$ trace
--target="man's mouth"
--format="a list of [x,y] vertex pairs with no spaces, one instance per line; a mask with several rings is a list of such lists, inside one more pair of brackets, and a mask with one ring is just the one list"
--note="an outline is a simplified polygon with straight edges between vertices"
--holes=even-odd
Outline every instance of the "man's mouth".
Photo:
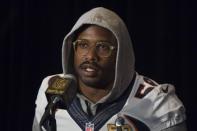
[[85,74],[89,76],[95,76],[99,70],[99,67],[95,66],[91,64],[84,64],[80,67],[84,72],[85,70]]
[[82,69],[89,72],[97,71],[98,69],[98,67],[96,67],[93,65],[84,65],[80,67],[82,68]]
[[92,68],[86,68],[85,70],[88,72],[94,72],[96,70]]

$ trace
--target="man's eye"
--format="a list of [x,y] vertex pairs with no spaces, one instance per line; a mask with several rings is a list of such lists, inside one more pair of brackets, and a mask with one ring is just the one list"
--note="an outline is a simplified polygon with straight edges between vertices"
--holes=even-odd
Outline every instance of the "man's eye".
[[98,44],[97,47],[98,49],[107,50],[109,49],[109,46],[105,44]]
[[78,47],[82,49],[88,48],[88,44],[84,42],[80,42],[79,44],[78,42]]

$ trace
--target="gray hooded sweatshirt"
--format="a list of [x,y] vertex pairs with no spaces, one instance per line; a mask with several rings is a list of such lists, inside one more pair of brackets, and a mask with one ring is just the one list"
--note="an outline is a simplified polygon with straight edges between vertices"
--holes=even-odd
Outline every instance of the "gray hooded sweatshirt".
[[[73,74],[73,54],[72,50],[73,46],[72,43],[75,37],[75,32],[81,27],[86,24],[93,24],[105,28],[113,33],[117,40],[117,52],[115,70],[115,77],[112,90],[103,98],[98,103],[108,102],[112,102],[117,99],[126,91],[134,78],[134,81],[131,92],[127,99],[127,100],[119,113],[114,114],[98,129],[103,131],[107,130],[108,125],[114,124],[116,119],[120,116],[123,118],[127,119],[131,117],[134,118],[133,120],[141,121],[149,130],[154,131],[158,131],[164,129],[169,128],[185,121],[184,108],[180,100],[176,97],[173,85],[166,84],[160,85],[155,82],[144,77],[135,72],[135,62],[134,53],[131,40],[127,29],[123,21],[118,15],[111,11],[102,7],[98,7],[91,10],[82,15],[78,20],[72,29],[65,37],[63,42],[62,51],[62,62],[63,72],[64,73],[46,77],[43,81],[41,86],[37,97],[36,104],[37,105],[33,127],[33,131],[39,131],[38,124],[44,112],[44,110],[47,104],[47,100],[45,94],[45,92],[49,85],[48,81],[54,76],[59,76],[63,77],[69,74]],[[66,129],[76,131],[82,129],[76,123],[66,110],[60,109],[56,112],[57,131],[62,131]],[[127,122],[131,120],[126,120],[126,123],[130,123],[130,129],[136,131],[141,128],[137,129],[135,122]],[[143,95],[146,89],[151,89],[147,93]],[[162,92],[164,90],[168,89],[168,93]],[[173,104],[168,105],[170,100]],[[142,85],[146,85],[141,90]],[[80,100],[84,97],[79,96]],[[81,102],[83,110],[83,103]],[[140,91],[141,95],[138,95]]]
[[95,8],[81,16],[77,22],[72,29],[65,38],[63,43],[62,52],[62,63],[64,74],[68,74],[73,73],[69,71],[73,66],[71,61],[70,63],[70,60],[74,59],[69,56],[71,56],[70,52],[71,52],[72,45],[74,34],[75,31],[85,24],[92,24],[100,26],[105,28],[109,30],[113,33],[117,40],[118,45],[116,62],[115,75],[115,80],[113,85],[113,89],[111,91],[108,95],[109,96],[108,100],[113,100],[117,98],[123,93],[130,83],[133,77],[135,71],[134,70],[134,64],[135,62],[134,53],[131,40],[127,29],[124,23],[120,17],[113,12],[107,9],[101,7],[99,8]]

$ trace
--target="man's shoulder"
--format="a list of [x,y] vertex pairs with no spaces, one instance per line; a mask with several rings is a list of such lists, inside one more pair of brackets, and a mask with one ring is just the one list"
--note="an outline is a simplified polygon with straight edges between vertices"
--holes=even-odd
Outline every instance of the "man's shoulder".
[[[167,83],[161,84],[148,77],[141,75],[138,74],[136,78],[135,82],[133,86],[133,90],[135,90],[135,94],[134,92],[136,98],[142,99],[147,97],[153,92],[155,92],[155,95],[157,95],[161,94],[166,95],[172,93],[172,92],[175,93],[175,89],[174,85]],[[151,97],[153,95],[152,93]]]
[[128,99],[127,103],[123,109],[123,113],[136,118],[142,121],[143,121],[152,128],[156,128],[155,125],[160,125],[159,129],[160,128],[164,129],[175,125],[184,121],[185,119],[185,111],[184,107],[182,103],[176,95],[174,86],[171,84],[159,84],[153,80],[147,77],[141,75],[137,75],[133,88],[132,92]]
[[136,98],[140,98],[140,99],[144,97],[149,94],[152,90],[156,88],[159,84],[155,81],[145,76],[141,75],[138,74],[136,78],[135,84],[134,84],[133,88],[136,90],[135,95]]

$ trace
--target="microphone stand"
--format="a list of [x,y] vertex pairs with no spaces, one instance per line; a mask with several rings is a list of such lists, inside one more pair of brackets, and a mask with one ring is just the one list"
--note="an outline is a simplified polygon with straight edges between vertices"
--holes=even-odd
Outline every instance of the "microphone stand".
[[40,124],[40,130],[43,131],[43,126],[46,130],[47,131],[54,131],[58,130],[56,129],[56,125],[55,112],[58,102],[62,100],[59,96],[53,96],[51,99],[50,104],[49,102],[45,109],[45,111],[42,117],[39,126]]

